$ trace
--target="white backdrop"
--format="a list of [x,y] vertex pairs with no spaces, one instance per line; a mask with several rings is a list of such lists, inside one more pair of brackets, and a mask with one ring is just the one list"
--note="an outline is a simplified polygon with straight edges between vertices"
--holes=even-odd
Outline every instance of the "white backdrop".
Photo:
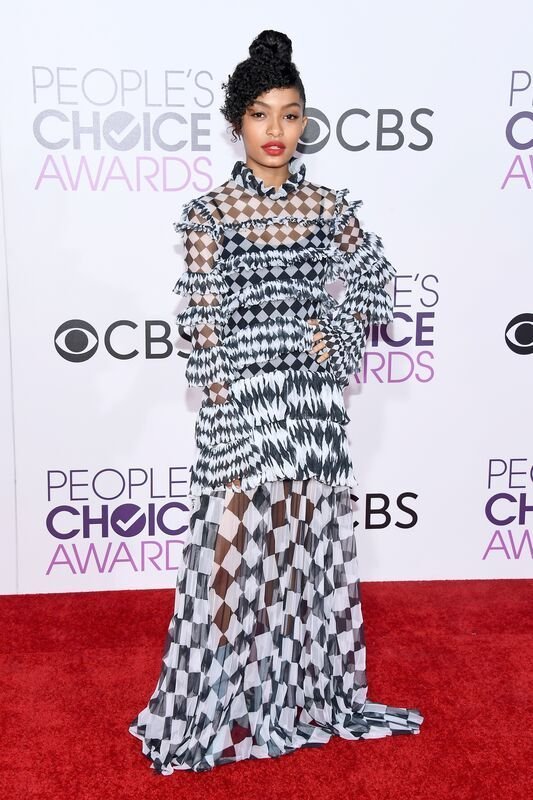
[[346,391],[350,437],[358,477],[357,530],[361,575],[363,580],[521,577],[532,576],[533,452],[530,420],[533,355],[533,297],[531,219],[533,172],[533,65],[529,32],[533,14],[530,2],[447,4],[330,2],[327,15],[317,6],[286,6],[279,26],[261,6],[204,2],[197,12],[170,1],[147,6],[128,2],[79,4],[22,0],[5,9],[2,23],[1,158],[3,205],[0,371],[3,389],[0,407],[3,528],[0,591],[22,593],[175,586],[176,566],[188,520],[187,487],[199,390],[186,389],[174,315],[181,302],[171,289],[183,267],[173,223],[184,201],[225,181],[243,146],[233,144],[221,114],[222,84],[262,28],[280,27],[291,37],[314,121],[302,152],[310,179],[332,187],[350,187],[352,199],[362,199],[361,225],[382,235],[388,258],[396,266],[395,318],[384,339],[369,342],[364,370]]

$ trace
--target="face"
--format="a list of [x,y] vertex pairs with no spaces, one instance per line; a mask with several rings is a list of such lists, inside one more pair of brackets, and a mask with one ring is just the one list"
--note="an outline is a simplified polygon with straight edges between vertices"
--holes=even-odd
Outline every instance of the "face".
[[[265,169],[283,169],[293,155],[307,123],[307,117],[303,116],[303,104],[297,88],[289,88],[275,88],[263,93],[256,98],[243,115],[241,133],[246,153],[246,163],[253,169],[257,167]],[[265,150],[263,146],[274,140],[281,145],[279,149]]]

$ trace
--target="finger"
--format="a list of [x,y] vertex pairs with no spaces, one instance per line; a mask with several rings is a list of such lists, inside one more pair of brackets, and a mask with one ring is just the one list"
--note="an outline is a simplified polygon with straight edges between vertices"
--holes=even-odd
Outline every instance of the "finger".
[[320,340],[311,348],[310,352],[317,352],[327,347],[326,341]]
[[318,319],[308,319],[307,322],[311,325],[313,326],[318,325],[319,321]]

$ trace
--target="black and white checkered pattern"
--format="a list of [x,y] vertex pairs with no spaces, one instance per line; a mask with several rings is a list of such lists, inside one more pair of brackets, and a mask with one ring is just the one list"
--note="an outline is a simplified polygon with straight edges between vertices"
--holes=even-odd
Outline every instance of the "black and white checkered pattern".
[[[289,177],[279,188],[268,187],[242,162],[236,162],[230,181],[185,205],[175,230],[185,233],[186,271],[173,287],[177,294],[190,294],[189,306],[177,316],[177,322],[190,330],[193,347],[185,372],[190,386],[203,386],[206,394],[195,423],[196,459],[191,468],[190,494],[193,510],[178,576],[174,614],[170,622],[159,680],[147,705],[132,722],[129,731],[142,741],[142,751],[157,772],[168,776],[175,770],[201,771],[247,758],[273,758],[307,746],[320,746],[336,735],[352,740],[418,732],[423,719],[418,709],[374,703],[367,696],[365,650],[351,494],[356,481],[345,428],[349,421],[342,392],[365,347],[364,321],[387,322],[393,308],[384,286],[393,273],[378,236],[362,233],[355,213],[361,201],[346,202],[346,189],[334,190],[305,181],[305,165],[292,158]],[[339,277],[346,282],[346,294],[339,305],[324,288]],[[313,352],[316,318],[330,357],[320,360]]]
[[131,723],[129,731],[142,741],[142,751],[156,771],[167,776],[175,770],[205,771],[221,765],[246,759],[277,757],[303,747],[324,745],[333,735],[356,740],[400,734],[418,734],[423,718],[418,709],[375,703],[367,697],[366,648],[360,599],[358,565],[349,488],[330,486],[313,479],[272,481],[245,492],[222,490],[196,498],[178,577],[175,607],[168,631],[159,680],[148,704]]
[[[303,479],[312,477],[336,485],[355,486],[345,431],[333,418],[297,417],[289,403],[286,418],[267,423],[247,413],[253,405],[254,378],[261,374],[263,390],[273,406],[279,406],[283,394],[305,393],[317,406],[318,376],[331,377],[343,388],[358,369],[366,346],[368,324],[392,319],[392,300],[385,287],[395,272],[384,255],[380,237],[362,230],[356,215],[362,200],[347,201],[347,189],[334,190],[307,180],[304,161],[291,157],[288,177],[278,188],[264,184],[243,161],[236,161],[229,180],[185,204],[174,229],[184,234],[186,272],[176,281],[174,292],[189,295],[189,305],[175,317],[179,325],[190,330],[192,347],[184,372],[189,385],[203,387],[207,403],[229,406],[224,413],[213,414],[211,436],[205,432],[191,471],[190,497],[222,488],[237,477],[243,489],[251,489],[267,481],[283,478]],[[347,287],[341,303],[326,290],[326,284],[341,278]],[[317,334],[323,346],[315,351]],[[239,433],[227,439],[229,428]],[[239,408],[234,396],[237,384]]]

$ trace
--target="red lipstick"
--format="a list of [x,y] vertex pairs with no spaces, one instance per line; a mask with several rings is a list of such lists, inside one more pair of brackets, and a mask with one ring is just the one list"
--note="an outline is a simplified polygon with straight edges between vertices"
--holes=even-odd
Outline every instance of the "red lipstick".
[[273,155],[279,155],[285,151],[285,145],[280,141],[276,140],[272,140],[261,146],[268,154]]

